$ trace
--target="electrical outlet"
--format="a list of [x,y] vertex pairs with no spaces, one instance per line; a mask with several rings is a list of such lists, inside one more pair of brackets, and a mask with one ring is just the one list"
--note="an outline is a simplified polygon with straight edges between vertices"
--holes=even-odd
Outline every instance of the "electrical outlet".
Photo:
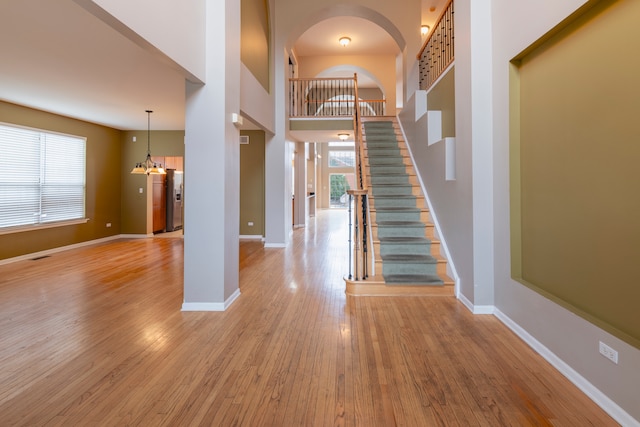
[[599,344],[599,350],[600,354],[612,361],[613,363],[618,364],[618,352],[606,344],[600,341]]
[[254,223],[250,221],[248,222],[248,226],[250,226],[250,227],[254,225]]
[[109,228],[110,228],[112,224],[109,222],[110,223],[106,223],[106,227]]

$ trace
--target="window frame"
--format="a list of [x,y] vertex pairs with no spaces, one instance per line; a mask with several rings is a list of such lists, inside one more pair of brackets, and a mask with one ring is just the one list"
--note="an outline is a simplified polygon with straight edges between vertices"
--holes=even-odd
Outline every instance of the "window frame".
[[[333,147],[327,152],[328,157],[327,162],[328,168],[332,169],[349,168],[355,168],[356,165],[355,150],[351,150],[345,149],[343,147],[336,149],[338,147]],[[352,165],[347,164],[335,166],[331,164],[332,160],[341,159],[347,159],[354,161]],[[333,156],[337,153],[348,153],[350,156]]]
[[[14,131],[18,133],[22,131],[31,133],[32,143],[35,139],[33,134],[37,134],[38,141],[37,154],[38,160],[34,156],[29,160],[35,164],[39,163],[38,181],[35,185],[39,210],[37,222],[23,224],[0,226],[0,235],[86,223],[90,220],[86,217],[87,201],[87,137],[5,122],[0,122],[0,127],[8,128],[7,133]],[[75,186],[76,190],[63,195],[68,196],[80,196],[82,201],[81,214],[76,217],[50,221],[46,221],[46,211],[41,207],[48,204],[49,208],[55,207],[57,203],[47,203],[47,190],[70,186]],[[72,175],[82,180],[58,181],[54,180],[60,175],[53,175],[54,181],[43,179],[47,176],[52,177],[50,171],[55,168],[51,167],[60,156],[66,158],[69,151],[68,147],[56,149],[53,153],[58,153],[57,156],[50,151],[52,146],[69,137],[82,145],[75,148],[77,161],[69,169],[73,169]],[[17,155],[8,160],[8,153],[5,157],[5,164],[19,164]],[[23,187],[28,184],[27,178],[22,181],[18,179],[17,184]],[[49,163],[47,163],[47,138],[49,138]],[[75,208],[70,208],[70,210],[80,211],[79,203],[75,203]],[[11,172],[5,174],[8,183]],[[0,184],[0,189],[8,189]],[[27,216],[25,208],[23,219]],[[83,191],[77,191],[80,185]],[[28,139],[26,133],[23,138]],[[32,170],[31,177],[35,176]],[[18,172],[15,176],[21,177]],[[18,134],[16,139],[22,137]]]

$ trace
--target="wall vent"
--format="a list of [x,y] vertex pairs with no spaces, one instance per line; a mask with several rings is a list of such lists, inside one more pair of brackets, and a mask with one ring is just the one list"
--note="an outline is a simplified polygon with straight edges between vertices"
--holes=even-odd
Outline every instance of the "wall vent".
[[249,136],[247,135],[240,135],[240,144],[249,144]]

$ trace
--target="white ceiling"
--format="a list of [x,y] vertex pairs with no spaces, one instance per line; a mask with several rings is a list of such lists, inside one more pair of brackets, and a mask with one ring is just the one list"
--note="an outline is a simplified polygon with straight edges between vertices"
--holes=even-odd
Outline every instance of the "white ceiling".
[[0,16],[0,99],[121,129],[143,129],[147,127],[146,109],[154,110],[151,120],[153,129],[184,129],[184,78],[95,17],[71,0],[21,0],[17,1],[3,1]]
[[[151,120],[152,130],[184,130],[184,76],[120,34],[86,11],[72,0],[3,0],[0,12],[0,99],[6,101],[113,127],[124,130],[138,130],[147,128],[146,108],[154,110]],[[299,56],[338,54],[396,53],[398,49],[390,36],[374,24],[359,18],[349,17],[337,17],[318,23],[301,36],[294,48]],[[423,8],[431,3],[439,9],[423,16],[423,22],[431,16],[434,21],[446,0],[423,0]],[[344,28],[348,28],[352,43],[345,49],[336,42]]]

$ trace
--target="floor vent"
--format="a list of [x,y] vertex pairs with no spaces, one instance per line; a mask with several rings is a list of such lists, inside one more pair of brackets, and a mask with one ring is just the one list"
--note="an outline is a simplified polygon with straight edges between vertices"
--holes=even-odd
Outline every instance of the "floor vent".
[[43,255],[45,256],[41,256],[30,259],[34,261],[39,260],[50,257],[50,255]]

